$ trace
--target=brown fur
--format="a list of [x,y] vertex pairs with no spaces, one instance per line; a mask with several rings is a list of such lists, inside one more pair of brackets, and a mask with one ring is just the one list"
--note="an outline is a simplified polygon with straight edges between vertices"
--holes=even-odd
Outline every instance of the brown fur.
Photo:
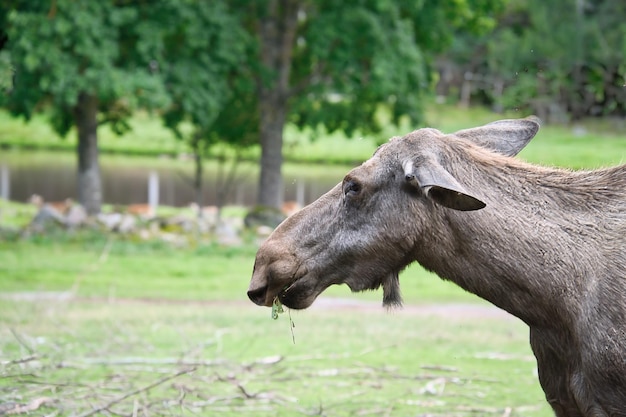
[[540,382],[557,416],[626,416],[626,165],[592,171],[573,171],[535,166],[512,158],[534,135],[539,124],[533,119],[503,121],[447,136],[433,129],[422,129],[383,145],[369,161],[351,171],[341,184],[282,223],[259,250],[248,295],[255,303],[269,306],[277,295],[289,308],[307,308],[328,285],[346,283],[354,291],[383,287],[386,306],[400,303],[397,273],[414,261],[517,316],[530,326],[530,343],[537,359]]

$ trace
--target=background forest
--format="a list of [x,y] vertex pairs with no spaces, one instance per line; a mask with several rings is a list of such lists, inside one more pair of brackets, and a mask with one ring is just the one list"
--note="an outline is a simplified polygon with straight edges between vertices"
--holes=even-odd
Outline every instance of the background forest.
[[260,145],[258,205],[279,208],[284,196],[281,171],[284,129],[288,124],[323,132],[341,131],[348,136],[380,133],[384,126],[397,125],[405,118],[412,127],[423,125],[425,107],[435,98],[456,104],[488,106],[498,112],[509,110],[537,114],[545,121],[567,122],[587,117],[623,117],[626,110],[625,66],[626,40],[626,4],[612,0],[570,0],[561,2],[486,0],[400,2],[391,0],[347,1],[276,0],[264,2],[238,0],[129,2],[125,1],[33,1],[3,0],[0,18],[0,87],[5,90],[0,104],[16,116],[29,120],[35,113],[44,113],[54,130],[63,136],[74,128],[78,137],[78,200],[91,215],[101,211],[102,194],[98,160],[98,129],[106,124],[119,135],[132,129],[129,120],[140,108],[158,116],[177,137],[187,142],[199,165],[203,156],[215,143],[224,142],[238,149]]

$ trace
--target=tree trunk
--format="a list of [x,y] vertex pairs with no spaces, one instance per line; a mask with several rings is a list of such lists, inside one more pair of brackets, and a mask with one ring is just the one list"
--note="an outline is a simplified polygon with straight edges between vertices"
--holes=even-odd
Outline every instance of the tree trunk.
[[95,96],[85,93],[79,93],[78,102],[74,110],[75,123],[78,131],[78,144],[77,148],[78,158],[78,200],[90,216],[100,213],[102,200],[102,189],[99,162],[99,156],[97,134],[97,121],[98,101]]
[[276,100],[266,99],[261,99],[259,103],[261,107],[260,112],[260,140],[262,149],[261,160],[261,167],[257,203],[262,206],[279,208],[283,201],[283,197],[282,160],[283,131],[286,115],[286,108],[279,108],[280,103],[275,103]]
[[282,155],[283,131],[288,111],[288,101],[290,93],[289,78],[296,32],[299,7],[299,0],[272,0],[267,2],[267,12],[261,20],[258,27],[258,32],[261,48],[261,61],[263,65],[262,73],[257,80],[259,96],[259,105],[260,123],[259,130],[262,153],[260,162],[261,166],[257,203],[262,206],[280,208],[283,201],[283,185],[281,168],[283,159]]

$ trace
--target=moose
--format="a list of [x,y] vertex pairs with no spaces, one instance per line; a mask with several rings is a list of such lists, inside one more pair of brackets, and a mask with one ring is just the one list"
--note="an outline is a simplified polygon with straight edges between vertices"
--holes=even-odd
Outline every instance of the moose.
[[445,280],[449,280],[524,321],[530,327],[530,344],[537,361],[539,381],[556,416],[626,416],[626,165],[593,170],[574,171],[534,165],[514,158],[539,130],[539,119],[532,117],[503,120],[449,134],[430,128],[419,129],[403,137],[394,137],[377,149],[371,158],[349,172],[340,184],[280,224],[259,248],[247,296],[258,305],[271,306],[278,301],[292,309],[305,309],[331,284],[346,284],[355,292],[382,287],[384,306],[401,306],[399,272],[415,261]]

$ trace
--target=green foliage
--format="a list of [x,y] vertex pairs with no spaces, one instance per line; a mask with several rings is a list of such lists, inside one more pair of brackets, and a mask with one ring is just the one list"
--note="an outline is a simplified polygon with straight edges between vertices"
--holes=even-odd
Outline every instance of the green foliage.
[[[223,2],[170,2],[171,7],[167,33],[164,39],[166,52],[161,67],[167,90],[172,98],[171,104],[164,110],[163,117],[166,125],[180,138],[186,136],[183,131],[187,121],[194,132],[190,135],[212,144],[222,140],[241,144],[243,138],[247,138],[246,144],[252,143],[245,130],[253,131],[257,128],[243,120],[239,123],[233,123],[232,118],[224,116],[233,110],[244,111],[237,105],[241,100],[241,91],[245,84],[243,80],[233,77],[234,72],[242,66],[245,55],[245,49],[249,40],[233,15],[229,14]],[[235,125],[239,130],[230,132],[231,124]],[[220,124],[216,125],[218,119]]]
[[15,81],[4,102],[13,113],[30,120],[33,114],[46,108],[55,131],[64,137],[74,125],[78,128],[79,144],[78,199],[90,214],[99,212],[101,194],[97,155],[97,126],[106,123],[114,133],[121,134],[130,130],[129,118],[137,109],[162,110],[167,124],[179,135],[181,122],[190,121],[197,129],[194,135],[208,137],[208,129],[229,96],[228,73],[239,60],[242,32],[226,12],[223,2],[161,0],[154,2],[67,0],[28,2],[0,0],[1,6],[13,6],[6,19],[6,46],[15,69]]
[[[298,34],[300,40],[295,48],[292,78],[292,84],[303,91],[292,99],[292,119],[299,127],[308,126],[315,128],[322,124],[328,131],[341,130],[349,136],[356,131],[363,133],[377,133],[388,123],[397,124],[406,115],[414,125],[423,119],[423,104],[432,84],[430,63],[433,55],[447,45],[456,31],[467,31],[483,33],[495,25],[494,14],[501,6],[500,0],[473,1],[409,2],[388,1],[357,1],[345,2],[325,1],[306,4],[306,17],[301,23]],[[390,120],[381,120],[377,115],[380,105],[389,110]]]
[[[14,70],[10,60],[10,57],[7,51],[0,50],[0,96],[4,96],[9,89],[11,88],[13,75]],[[0,97],[0,103],[3,101]]]
[[[50,120],[57,131],[65,135],[73,124],[72,108],[76,105],[79,93],[85,92],[98,97],[101,123],[108,122],[115,133],[122,133],[130,129],[127,120],[136,108],[163,109],[165,122],[180,135],[180,125],[187,120],[206,134],[226,101],[233,99],[228,76],[244,55],[245,34],[225,9],[223,2],[177,1],[162,0],[154,3],[129,3],[110,0],[101,2],[60,0],[55,2],[20,2],[7,16],[8,50],[17,75],[6,102],[14,113],[30,119],[40,104],[50,104]],[[1,59],[7,60],[5,52]]]
[[[187,133],[195,150],[221,140],[240,145],[253,144],[263,132],[260,126],[274,125],[266,136],[279,136],[285,120],[291,120],[299,126],[361,133],[380,132],[387,123],[398,124],[403,116],[417,124],[422,118],[424,97],[432,83],[430,64],[433,54],[448,44],[456,31],[485,32],[493,26],[493,15],[503,0],[453,0],[409,3],[391,0],[337,2],[302,0],[255,2],[236,0],[206,2],[162,0],[147,3],[112,0],[97,2],[82,0],[35,1],[3,0],[0,4],[11,10],[6,20],[7,47],[16,70],[15,82],[6,102],[13,112],[28,119],[43,106],[49,105],[50,120],[55,130],[64,135],[75,122],[75,108],[79,96],[97,99],[100,123],[110,123],[113,132],[122,133],[130,129],[128,118],[138,108],[161,109],[166,124],[180,137]],[[274,34],[261,42],[261,28],[273,27]],[[277,148],[281,142],[270,137],[259,141]],[[258,94],[262,91],[278,99],[260,102]],[[377,115],[382,106],[390,117],[382,121]],[[280,158],[274,158],[270,164],[280,164]],[[198,139],[207,142],[199,148]],[[272,149],[271,154],[278,154],[280,149]],[[193,132],[183,131],[190,126]]]
[[97,97],[102,122],[111,122],[114,131],[123,132],[129,128],[125,122],[132,110],[140,106],[149,108],[164,106],[168,101],[161,77],[154,65],[161,30],[158,25],[145,23],[145,18],[158,7],[141,4],[133,5],[111,1],[96,2],[59,0],[51,3],[46,1],[18,2],[7,16],[8,49],[15,72],[15,82],[6,100],[13,113],[29,119],[41,104],[50,104],[51,111],[50,120],[55,129],[64,136],[74,123],[72,109],[76,106],[79,93],[86,93]]
[[445,0],[441,1],[421,1],[418,7],[410,3],[404,3],[405,13],[413,17],[417,38],[427,51],[442,52],[452,44],[455,38],[470,35],[484,35],[490,33],[497,25],[497,19],[507,3],[507,0]]
[[357,129],[363,132],[379,131],[381,127],[375,115],[380,104],[384,104],[392,109],[393,121],[397,122],[401,115],[408,113],[412,120],[418,120],[421,115],[420,97],[428,85],[427,72],[420,48],[415,41],[410,21],[400,18],[398,8],[390,4],[388,8],[339,6],[335,1],[330,4],[321,4],[311,19],[306,21],[302,31],[307,43],[296,48],[294,67],[295,85],[304,79],[318,77],[322,80],[327,77],[328,82],[312,82],[305,93],[294,99],[294,114],[296,122],[301,127],[323,125],[330,131],[341,130],[350,135]]
[[558,105],[560,112],[567,113],[576,119],[589,115],[626,115],[626,94],[624,74],[626,69],[626,50],[624,43],[626,32],[623,22],[626,17],[626,3],[611,1],[584,1],[550,2],[535,0],[528,2],[513,1],[500,19],[499,27],[486,43],[488,60],[487,69],[489,75],[502,78],[508,84],[501,102],[508,108],[525,107],[547,115]]
[[[314,133],[320,126],[331,132],[338,130],[350,136],[356,132],[364,134],[380,132],[386,124],[398,124],[404,116],[416,124],[421,121],[423,111],[422,104],[431,84],[430,57],[446,40],[444,35],[454,30],[485,30],[490,20],[490,12],[501,0],[456,1],[435,2],[403,2],[395,0],[377,0],[323,1],[297,0],[253,2],[229,0],[228,4],[255,41],[248,50],[249,58],[246,68],[255,88],[247,90],[253,95],[247,102],[249,111],[242,114],[259,114],[259,140],[262,145],[260,187],[257,202],[261,205],[279,207],[282,189],[280,168],[284,125],[289,121],[301,128],[310,127]],[[381,120],[376,116],[381,108],[389,112],[389,119]],[[438,13],[444,5],[445,13]]]

